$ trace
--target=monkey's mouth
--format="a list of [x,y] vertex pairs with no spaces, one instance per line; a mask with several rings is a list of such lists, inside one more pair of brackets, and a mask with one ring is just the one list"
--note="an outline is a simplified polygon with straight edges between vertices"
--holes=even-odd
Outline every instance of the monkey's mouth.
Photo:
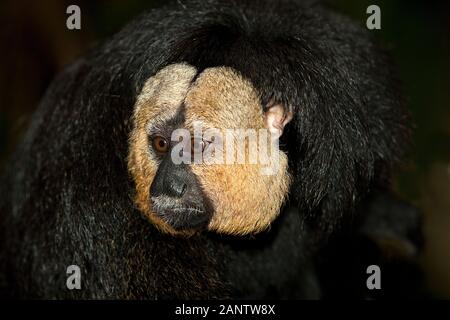
[[161,196],[151,198],[151,203],[154,213],[173,228],[178,231],[189,229],[197,229],[195,230],[205,229],[209,224],[212,214],[205,207],[200,204],[184,201],[186,200],[173,199],[169,197]]

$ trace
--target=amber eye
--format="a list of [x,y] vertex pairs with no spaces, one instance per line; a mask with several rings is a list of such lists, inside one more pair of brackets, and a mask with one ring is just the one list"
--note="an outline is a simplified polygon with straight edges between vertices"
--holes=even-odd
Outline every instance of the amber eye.
[[152,145],[154,150],[159,153],[167,153],[169,150],[169,143],[164,137],[160,136],[154,136],[152,139]]

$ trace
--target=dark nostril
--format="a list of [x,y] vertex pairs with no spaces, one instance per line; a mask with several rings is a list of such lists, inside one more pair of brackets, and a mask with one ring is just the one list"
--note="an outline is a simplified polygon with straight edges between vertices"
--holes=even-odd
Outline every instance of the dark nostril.
[[173,194],[172,195],[176,197],[181,198],[185,193],[187,189],[187,184],[180,182],[174,182],[170,184],[170,188]]
[[183,196],[185,194],[187,187],[186,183],[185,185],[184,183],[181,191],[181,196]]

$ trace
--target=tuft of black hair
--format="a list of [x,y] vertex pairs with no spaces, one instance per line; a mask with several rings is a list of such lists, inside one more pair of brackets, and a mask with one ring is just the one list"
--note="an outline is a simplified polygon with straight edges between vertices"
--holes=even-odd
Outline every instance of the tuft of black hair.
[[[209,0],[205,1],[188,1],[149,11],[132,22],[110,40],[69,66],[52,82],[33,117],[29,128],[13,156],[1,180],[0,215],[0,294],[10,297],[45,298],[160,298],[293,297],[321,297],[308,254],[309,238],[324,239],[376,188],[387,188],[392,168],[402,159],[409,136],[409,117],[388,57],[364,29],[315,1],[285,0],[240,1]],[[272,100],[282,103],[294,112],[294,119],[289,125],[282,141],[289,158],[290,169],[294,179],[287,206],[294,209],[282,214],[269,232],[253,239],[232,239],[210,235],[179,239],[161,234],[139,214],[133,203],[133,183],[128,175],[126,162],[131,118],[136,98],[147,79],[168,64],[185,61],[201,70],[215,66],[233,67],[253,83],[260,95],[262,106]],[[66,268],[74,263],[82,270],[82,290],[68,290]]]

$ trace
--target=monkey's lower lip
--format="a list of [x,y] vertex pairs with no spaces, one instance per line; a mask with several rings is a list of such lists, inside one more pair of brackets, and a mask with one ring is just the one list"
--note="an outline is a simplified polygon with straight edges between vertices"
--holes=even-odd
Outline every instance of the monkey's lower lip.
[[194,215],[203,215],[205,212],[202,210],[196,208],[182,207],[175,207],[173,208],[167,208],[163,210],[164,213],[162,214],[183,214],[191,216]]
[[210,215],[203,210],[197,208],[187,207],[169,207],[167,208],[159,208],[155,210],[157,215],[176,230],[191,229],[200,229],[206,227],[208,224]]

